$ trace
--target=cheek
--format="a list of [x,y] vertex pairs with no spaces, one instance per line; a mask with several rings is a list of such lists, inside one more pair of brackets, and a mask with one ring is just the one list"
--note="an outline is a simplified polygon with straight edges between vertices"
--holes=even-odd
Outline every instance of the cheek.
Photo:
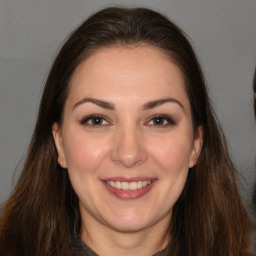
[[151,146],[151,155],[155,160],[161,167],[161,169],[165,171],[167,175],[173,175],[178,174],[183,171],[187,171],[189,167],[191,151],[192,137],[188,136],[188,134],[185,135],[181,133],[179,134],[174,134],[161,139],[156,140],[154,143],[154,147]]
[[189,169],[190,158],[191,148],[190,146],[192,142],[188,137],[184,135],[180,136],[176,136],[171,136],[167,137],[163,140],[157,140],[154,147],[151,151],[151,156],[153,156],[156,164],[156,168],[160,177],[161,185],[162,190],[158,192],[158,200],[164,202],[164,206],[162,206],[166,211],[173,206],[180,196],[184,187],[186,182]]
[[63,142],[64,146],[64,150],[67,163],[67,167],[69,170],[69,172],[79,172],[85,175],[89,172],[94,172],[106,156],[107,149],[107,145],[101,138],[97,138],[86,136],[86,137],[81,133],[77,132],[75,133],[68,133],[72,136],[66,136],[66,140]]

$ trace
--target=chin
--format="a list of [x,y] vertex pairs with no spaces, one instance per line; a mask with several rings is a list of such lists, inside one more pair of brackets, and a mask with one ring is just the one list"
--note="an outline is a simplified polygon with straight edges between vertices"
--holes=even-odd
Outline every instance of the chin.
[[147,218],[150,216],[144,216],[136,214],[126,214],[121,216],[116,215],[112,215],[114,216],[114,219],[107,221],[109,226],[110,226],[115,230],[121,232],[134,232],[146,229],[151,226],[158,221],[154,218]]
[[130,233],[139,231],[145,229],[146,229],[151,225],[149,225],[142,223],[131,223],[125,222],[127,223],[122,222],[120,223],[115,222],[117,223],[112,223],[111,227],[112,229],[117,231],[120,232]]

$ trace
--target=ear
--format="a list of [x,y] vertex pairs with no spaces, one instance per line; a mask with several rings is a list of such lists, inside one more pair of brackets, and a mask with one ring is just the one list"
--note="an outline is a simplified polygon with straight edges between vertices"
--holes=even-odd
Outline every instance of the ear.
[[199,126],[195,134],[195,135],[192,147],[190,158],[189,168],[191,168],[196,165],[199,155],[200,155],[203,143],[203,130],[201,126]]
[[61,130],[59,125],[56,121],[52,126],[52,132],[55,144],[58,154],[58,161],[59,165],[63,168],[67,168],[66,158],[65,157],[63,145],[62,138]]

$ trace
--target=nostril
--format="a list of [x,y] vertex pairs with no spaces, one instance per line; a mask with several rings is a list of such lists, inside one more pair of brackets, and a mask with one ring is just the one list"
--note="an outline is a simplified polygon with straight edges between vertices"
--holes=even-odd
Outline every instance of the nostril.
[[135,166],[141,164],[147,160],[147,154],[145,150],[141,149],[139,150],[135,150],[132,152],[127,152],[117,151],[112,154],[112,159],[113,161],[126,167],[126,168],[130,168]]
[[141,164],[147,160],[147,152],[143,145],[142,137],[138,134],[135,128],[133,130],[132,128],[128,129],[126,125],[126,131],[120,131],[120,132],[116,137],[114,142],[113,140],[113,148],[111,153],[111,157],[114,162],[118,164],[122,165],[127,168],[130,168],[135,166]]

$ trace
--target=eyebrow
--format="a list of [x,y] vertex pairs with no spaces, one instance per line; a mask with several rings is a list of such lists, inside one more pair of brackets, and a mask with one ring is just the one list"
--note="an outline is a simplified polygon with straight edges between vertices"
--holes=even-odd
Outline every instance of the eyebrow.
[[183,110],[184,110],[184,106],[181,103],[181,102],[173,98],[164,98],[166,99],[161,99],[154,101],[149,102],[143,105],[143,109],[146,110],[154,108],[169,102],[178,104],[182,109]]
[[101,100],[93,98],[84,98],[79,101],[73,106],[73,110],[78,106],[85,103],[89,102],[95,104],[100,107],[106,109],[113,110],[115,109],[114,104]]
[[[112,103],[97,99],[93,98],[84,98],[79,101],[73,106],[73,110],[78,106],[88,102],[92,103],[102,108],[110,110],[115,110],[114,104]],[[184,110],[184,106],[177,100],[173,98],[164,98],[166,99],[161,99],[145,103],[142,107],[143,110],[148,110],[159,106],[169,102],[178,104],[182,109],[183,110]]]

